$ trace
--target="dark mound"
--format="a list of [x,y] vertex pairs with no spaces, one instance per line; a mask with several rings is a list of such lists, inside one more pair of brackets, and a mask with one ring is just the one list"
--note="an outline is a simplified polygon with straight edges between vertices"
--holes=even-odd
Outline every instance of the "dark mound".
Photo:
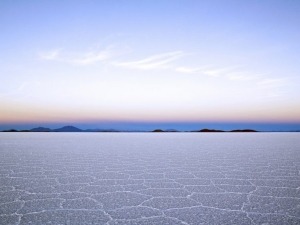
[[230,131],[231,132],[258,132],[258,131],[251,129],[239,129]]
[[17,132],[19,131],[14,129],[11,129],[7,130],[3,130],[3,132]]
[[202,129],[196,132],[226,132],[222,130],[209,129]]
[[43,127],[36,127],[38,128],[34,128],[29,131],[31,132],[50,132],[51,130],[51,129]]
[[174,129],[169,129],[165,130],[165,132],[180,132],[178,130]]
[[151,132],[166,132],[160,129],[156,129]]
[[81,132],[84,131],[76,127],[72,126],[64,126],[64,127],[52,130],[55,132]]

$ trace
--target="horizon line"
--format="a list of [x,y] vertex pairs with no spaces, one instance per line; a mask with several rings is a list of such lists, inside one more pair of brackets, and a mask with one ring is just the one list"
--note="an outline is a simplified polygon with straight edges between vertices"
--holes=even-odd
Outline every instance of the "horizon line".
[[[61,126],[57,128],[52,128],[52,129],[45,126],[31,127],[33,128],[25,129],[18,129],[14,128],[6,129],[1,130],[0,132],[163,132],[169,133],[176,132],[300,132],[300,129],[288,130],[262,130],[247,128],[225,129],[219,129],[204,127],[205,128],[191,129],[183,129],[185,130],[176,129],[172,128],[162,129],[158,127],[154,129],[125,129],[103,128],[90,128],[86,129],[77,127],[79,126],[69,125],[64,125],[66,126]],[[74,129],[72,130],[64,130],[62,131],[62,129]]]

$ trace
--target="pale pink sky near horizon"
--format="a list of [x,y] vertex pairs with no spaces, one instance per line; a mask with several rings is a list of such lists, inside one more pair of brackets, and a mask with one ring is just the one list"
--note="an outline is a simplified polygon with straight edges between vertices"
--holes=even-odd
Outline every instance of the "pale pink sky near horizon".
[[14,2],[3,0],[0,4],[0,28],[2,32],[0,39],[0,124],[73,122],[112,121],[123,121],[166,122],[170,121],[187,122],[199,121],[263,123],[300,123],[300,41],[300,1],[236,1],[173,1],[163,0],[155,4],[150,1],[42,1],[18,1]]

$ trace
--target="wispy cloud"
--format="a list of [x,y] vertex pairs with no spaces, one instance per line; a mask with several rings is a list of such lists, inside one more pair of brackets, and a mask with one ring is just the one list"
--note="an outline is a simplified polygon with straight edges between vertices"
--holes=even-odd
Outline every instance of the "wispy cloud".
[[208,66],[198,68],[186,67],[182,66],[184,67],[179,67],[175,68],[175,71],[181,73],[192,74],[203,73],[207,68],[208,70]]
[[286,79],[282,78],[266,78],[261,80],[256,84],[261,88],[273,88],[280,87],[284,85],[285,85],[286,81]]
[[55,49],[45,52],[39,53],[39,58],[43,60],[54,61],[66,63],[76,65],[81,65],[83,66],[88,65],[95,64],[99,62],[104,62],[108,63],[113,66],[134,69],[148,70],[157,69],[163,69],[172,67],[171,63],[185,55],[182,51],[176,51],[153,55],[143,59],[134,61],[124,61],[122,62],[114,61],[116,57],[129,53],[131,51],[128,47],[124,48],[117,48],[114,46],[108,46],[108,47],[100,51],[95,50],[82,53],[70,53],[66,52],[61,49]]
[[77,59],[73,59],[71,62],[71,63],[81,65],[88,65],[107,60],[113,57],[114,55],[115,54],[111,51],[107,50],[102,50],[104,51],[96,52],[90,52],[86,53],[83,57]]
[[23,98],[29,97],[31,96],[31,92],[32,90],[38,88],[40,85],[41,87],[41,82],[37,81],[25,81],[27,82],[22,82],[19,86],[14,89],[10,90],[9,92],[1,93],[0,94],[0,98],[10,97],[14,97],[14,99],[21,98],[25,99]]
[[288,80],[287,78],[274,78],[271,74],[267,73],[257,73],[253,72],[245,71],[239,65],[235,66],[231,66],[222,68],[209,65],[210,66],[192,67],[179,67],[175,68],[176,72],[187,74],[194,74],[205,75],[218,78],[227,79],[232,81],[245,82],[250,82],[255,85],[260,89],[264,89],[273,90],[277,89],[287,84]]
[[228,79],[235,81],[253,81],[261,79],[261,77],[265,76],[266,75],[268,74],[259,74],[248,72],[243,71],[239,71],[237,72],[232,72],[227,74]]
[[42,59],[47,60],[58,60],[60,57],[60,51],[62,50],[58,49],[53,49],[55,50],[51,50],[46,52],[39,53],[39,57]]
[[213,66],[209,65],[210,66],[194,67],[196,68],[190,67],[179,67],[175,68],[175,71],[180,73],[193,74],[204,74],[204,75],[216,77],[226,75],[226,74],[235,70],[241,66],[222,67],[224,68],[222,68]]
[[122,49],[118,48],[118,49],[114,46],[108,46],[108,47],[104,49],[99,51],[95,50],[82,53],[68,53],[64,52],[60,49],[51,50],[46,52],[41,53],[39,54],[40,58],[40,59],[47,60],[62,62],[77,65],[82,65],[82,66],[94,64],[99,62],[103,62],[111,59],[122,54],[124,54],[124,52],[128,52],[128,49]]
[[262,78],[256,82],[257,88],[264,92],[265,93],[263,97],[273,99],[277,99],[282,98],[284,97],[286,92],[285,92],[283,88],[284,86],[288,86],[290,83],[290,82],[288,78]]
[[233,71],[238,68],[238,66],[234,66],[232,67],[216,68],[204,70],[203,72],[205,75],[217,77],[219,76],[226,75],[230,72]]
[[170,63],[184,56],[185,54],[181,51],[175,51],[173,52],[169,52],[161,54],[154,55],[143,59],[142,60],[123,62],[116,62],[112,64],[120,67],[124,67],[134,69],[148,70],[157,69],[161,69],[170,68]]

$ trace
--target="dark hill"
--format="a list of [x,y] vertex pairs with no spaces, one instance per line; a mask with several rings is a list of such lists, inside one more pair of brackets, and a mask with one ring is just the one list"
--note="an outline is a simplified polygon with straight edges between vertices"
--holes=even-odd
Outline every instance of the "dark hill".
[[52,130],[49,128],[42,127],[38,127],[36,128],[30,129],[30,132],[49,132]]
[[11,129],[7,130],[3,130],[3,132],[17,132],[19,131],[14,129]]
[[226,132],[222,130],[209,129],[202,129],[196,132]]
[[114,129],[87,129],[82,131],[86,132],[121,132],[121,131]]
[[64,127],[52,130],[52,131],[57,132],[81,132],[84,131],[76,127],[72,126],[64,126]]
[[160,129],[156,129],[151,132],[166,132]]
[[178,130],[174,129],[169,129],[165,130],[165,132],[180,132]]
[[229,132],[258,132],[258,131],[250,129],[239,129],[237,130],[233,130]]

